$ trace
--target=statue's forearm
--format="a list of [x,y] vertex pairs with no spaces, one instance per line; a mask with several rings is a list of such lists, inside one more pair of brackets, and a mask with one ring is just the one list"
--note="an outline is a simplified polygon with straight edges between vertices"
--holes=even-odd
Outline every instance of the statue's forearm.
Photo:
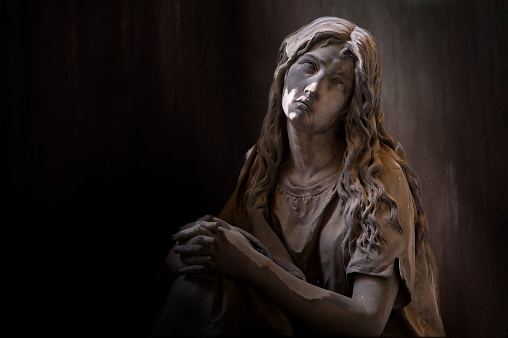
[[[282,269],[272,261],[262,255],[258,255],[254,262],[248,282],[270,298],[288,313],[318,332],[333,335],[355,335],[368,336],[381,334],[388,318],[386,314],[380,313],[383,307],[367,306],[356,300],[318,287],[301,280]],[[388,314],[392,310],[389,305]],[[256,272],[254,266],[258,267]]]

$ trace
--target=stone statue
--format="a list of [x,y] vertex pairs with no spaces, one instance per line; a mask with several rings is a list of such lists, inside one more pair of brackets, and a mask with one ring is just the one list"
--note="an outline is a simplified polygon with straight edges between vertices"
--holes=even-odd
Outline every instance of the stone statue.
[[404,150],[385,130],[380,104],[381,69],[377,44],[369,32],[343,19],[323,16],[286,37],[281,45],[269,99],[269,106],[258,141],[248,152],[235,190],[219,215],[204,217],[183,227],[173,238],[177,243],[168,255],[167,266],[178,275],[152,332],[154,336],[189,335],[350,335],[445,336],[438,308],[437,273],[434,257],[428,242],[428,228],[420,197],[420,181],[406,159]]

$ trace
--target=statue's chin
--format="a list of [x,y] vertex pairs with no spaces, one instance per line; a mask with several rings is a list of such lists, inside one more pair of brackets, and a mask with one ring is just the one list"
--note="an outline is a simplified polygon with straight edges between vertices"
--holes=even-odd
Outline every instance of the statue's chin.
[[293,111],[291,112],[286,116],[292,121],[298,119],[303,113],[304,112],[297,111]]

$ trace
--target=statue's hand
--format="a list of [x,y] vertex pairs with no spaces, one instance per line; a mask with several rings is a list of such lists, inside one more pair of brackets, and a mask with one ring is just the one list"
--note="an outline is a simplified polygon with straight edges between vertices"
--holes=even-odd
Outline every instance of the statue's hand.
[[213,218],[212,222],[204,221],[200,221],[190,228],[182,230],[173,236],[173,239],[179,241],[177,246],[174,247],[174,252],[181,255],[181,261],[186,265],[177,271],[182,274],[199,274],[209,272],[215,272],[221,275],[237,279],[244,279],[248,274],[248,270],[251,265],[252,259],[252,255],[259,254],[239,231],[221,219]]
[[196,221],[188,224],[181,228],[182,229],[171,237],[178,242],[172,250],[173,259],[172,260],[172,270],[174,273],[181,274],[189,270],[193,273],[204,273],[210,271],[210,263],[212,259],[208,254],[214,239],[212,233],[217,231],[217,224],[213,220],[213,216],[204,216]]

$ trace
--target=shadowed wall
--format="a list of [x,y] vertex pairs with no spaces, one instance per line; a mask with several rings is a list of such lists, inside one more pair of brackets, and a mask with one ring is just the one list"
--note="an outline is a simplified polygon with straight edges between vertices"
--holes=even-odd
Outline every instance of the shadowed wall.
[[383,70],[383,105],[388,132],[403,145],[422,182],[424,206],[429,220],[431,243],[439,266],[442,316],[448,336],[503,337],[508,332],[507,220],[504,206],[508,189],[507,177],[508,113],[504,100],[508,92],[508,6],[506,1],[477,2],[443,1],[119,1],[112,4],[100,1],[19,3],[7,0],[1,4],[2,43],[3,47],[2,80],[8,85],[2,96],[1,133],[5,179],[3,193],[2,259],[8,287],[10,322],[18,329],[26,327],[52,304],[59,309],[43,326],[58,334],[79,331],[144,334],[149,330],[160,300],[152,295],[158,267],[172,244],[168,237],[180,226],[207,213],[217,214],[235,185],[244,152],[255,142],[266,110],[268,94],[280,42],[288,34],[319,16],[331,15],[346,18],[373,33],[380,47]]

